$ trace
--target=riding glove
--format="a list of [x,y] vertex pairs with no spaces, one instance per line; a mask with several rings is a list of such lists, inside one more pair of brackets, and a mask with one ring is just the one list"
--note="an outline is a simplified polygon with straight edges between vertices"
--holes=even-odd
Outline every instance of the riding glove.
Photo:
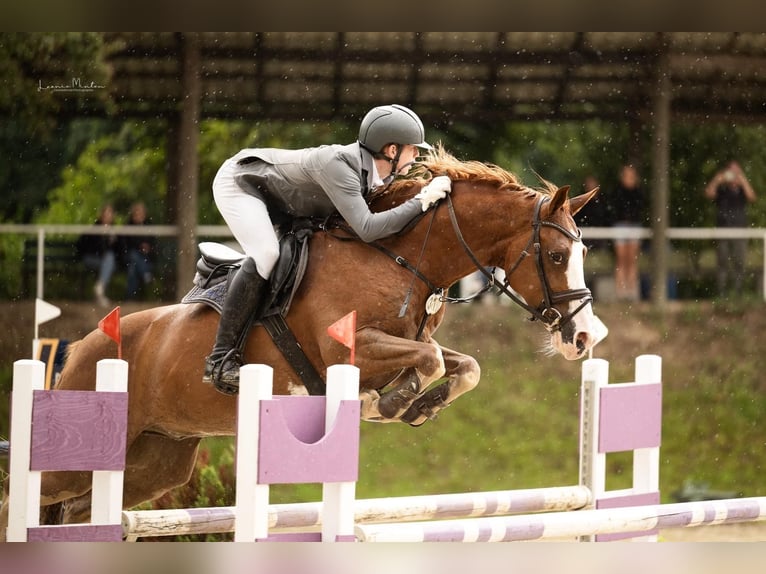
[[436,176],[425,186],[421,190],[415,197],[415,199],[420,199],[423,211],[425,211],[439,200],[445,197],[451,190],[451,181],[448,176]]

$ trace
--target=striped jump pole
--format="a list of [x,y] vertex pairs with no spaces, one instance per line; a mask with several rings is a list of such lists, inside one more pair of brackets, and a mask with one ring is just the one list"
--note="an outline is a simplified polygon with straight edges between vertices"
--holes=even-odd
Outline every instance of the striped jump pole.
[[358,524],[354,530],[358,540],[368,542],[502,542],[570,538],[608,534],[647,532],[669,528],[680,528],[734,523],[766,521],[766,497],[680,503],[622,508],[588,510],[543,514],[477,518],[473,519],[380,524]]
[[[516,490],[366,499],[357,499],[354,504],[354,520],[356,524],[404,521],[417,521],[494,516],[534,512],[547,512],[573,510],[585,507],[590,503],[590,491],[586,486],[571,486]],[[183,509],[139,511],[124,511],[122,515],[123,532],[126,539],[133,541],[140,537],[170,536],[211,533],[226,533],[234,531],[235,507],[211,507]],[[318,531],[322,524],[320,502],[299,503],[270,505],[268,513],[269,529],[275,532]]]

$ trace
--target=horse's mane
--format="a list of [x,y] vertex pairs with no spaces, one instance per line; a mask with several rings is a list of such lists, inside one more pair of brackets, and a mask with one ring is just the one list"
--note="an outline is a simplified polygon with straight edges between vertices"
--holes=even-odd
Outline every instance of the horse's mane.
[[523,184],[516,175],[494,164],[471,160],[467,161],[459,160],[451,154],[440,143],[426,153],[425,157],[418,161],[407,176],[396,180],[390,185],[385,194],[397,195],[413,188],[413,182],[423,183],[435,176],[446,175],[453,181],[471,181],[488,184],[498,188],[525,192],[551,194],[557,187],[541,178],[542,187],[538,189],[533,189]]

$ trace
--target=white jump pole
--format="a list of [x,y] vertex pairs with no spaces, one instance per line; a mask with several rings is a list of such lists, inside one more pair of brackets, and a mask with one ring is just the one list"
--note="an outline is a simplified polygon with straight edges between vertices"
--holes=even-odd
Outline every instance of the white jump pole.
[[429,542],[433,541],[472,542],[492,542],[554,539],[632,532],[643,532],[655,529],[691,527],[766,520],[766,497],[749,498],[669,504],[542,514],[492,517],[458,520],[384,524],[357,524],[356,535],[361,542]]
[[[360,499],[354,500],[354,523],[371,523],[451,519],[535,512],[547,512],[582,509],[590,502],[590,491],[583,485],[514,490]],[[131,541],[142,537],[169,536],[234,532],[235,506],[198,508],[130,511],[123,511],[122,522],[125,536]],[[270,505],[268,511],[268,530],[274,532],[318,531],[322,524],[321,501]]]

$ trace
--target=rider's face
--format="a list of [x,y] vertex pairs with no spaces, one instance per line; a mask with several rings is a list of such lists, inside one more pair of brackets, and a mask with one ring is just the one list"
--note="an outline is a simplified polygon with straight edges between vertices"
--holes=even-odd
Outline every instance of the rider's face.
[[411,163],[420,155],[420,153],[417,147],[413,145],[405,145],[402,149],[400,156],[399,162],[396,168],[396,171],[403,175],[407,173],[411,167]]

